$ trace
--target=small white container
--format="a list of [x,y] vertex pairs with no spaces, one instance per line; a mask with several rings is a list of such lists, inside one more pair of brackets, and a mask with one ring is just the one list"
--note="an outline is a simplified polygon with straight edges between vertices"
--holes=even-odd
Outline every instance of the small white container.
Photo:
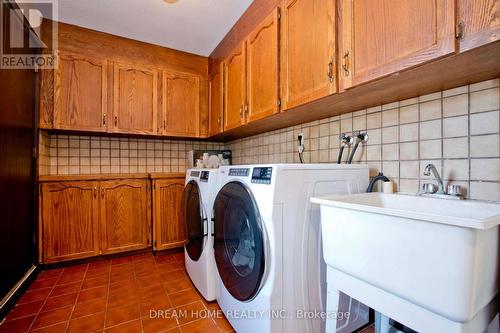
[[392,181],[386,181],[388,182],[383,182],[383,193],[393,193],[394,191],[394,185]]

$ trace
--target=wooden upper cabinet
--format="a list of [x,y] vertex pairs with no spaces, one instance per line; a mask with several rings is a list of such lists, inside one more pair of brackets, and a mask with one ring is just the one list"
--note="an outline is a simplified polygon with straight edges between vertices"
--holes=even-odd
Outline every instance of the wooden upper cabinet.
[[336,72],[335,27],[335,0],[284,0],[282,12],[281,71],[281,90],[282,106],[284,110],[319,99],[337,91],[335,76]]
[[415,0],[411,1],[389,0],[342,0],[340,33],[342,41],[339,56],[340,67],[339,72],[342,88],[349,88],[448,55],[455,52],[455,0]]
[[157,134],[158,84],[158,70],[137,65],[131,65],[116,63],[114,64],[113,115],[113,132],[144,134]]
[[457,31],[460,39],[459,46],[461,52],[496,41],[500,39],[500,1],[496,0],[458,0],[457,4],[458,8],[458,25],[457,29],[461,29],[463,31]]
[[106,131],[107,103],[107,61],[105,60],[83,56],[79,56],[60,52],[57,61],[57,67],[54,72],[54,128],[59,129],[66,129],[88,131],[97,131],[101,132]]
[[78,181],[76,182],[45,183],[41,185],[41,216],[39,236],[40,240],[40,262],[50,263],[99,255],[99,218],[98,183],[93,181]]
[[213,136],[219,134],[223,132],[223,66],[221,63],[218,70],[214,72],[210,78],[209,85],[209,136]]
[[195,75],[172,71],[163,71],[163,98],[163,120],[164,134],[172,136],[193,137],[198,137],[200,130],[200,78]]
[[266,117],[279,112],[280,108],[279,91],[279,8],[276,8],[273,12],[258,25],[249,36],[247,40],[247,92],[248,100],[247,121],[249,122]]
[[150,222],[148,212],[149,198],[147,180],[119,180],[115,181],[104,181],[100,183],[100,197],[101,247],[103,253],[106,254],[147,248],[150,243],[149,231],[151,227],[147,226]]
[[245,118],[244,114],[246,105],[246,89],[245,85],[246,81],[246,42],[242,41],[238,46],[226,60],[224,63],[224,130],[226,131],[244,124],[245,122]]
[[184,187],[184,179],[157,179],[153,180],[153,194],[154,198],[153,217],[153,226],[154,250],[162,250],[182,246],[186,243],[185,224],[182,211]]

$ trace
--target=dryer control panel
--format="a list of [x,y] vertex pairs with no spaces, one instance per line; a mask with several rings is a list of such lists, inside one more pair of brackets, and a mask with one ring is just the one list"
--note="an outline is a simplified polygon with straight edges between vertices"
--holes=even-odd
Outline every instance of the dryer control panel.
[[262,184],[271,184],[272,172],[272,167],[257,167],[253,169],[251,182],[253,183]]
[[199,176],[200,181],[204,182],[208,182],[209,176],[209,171],[201,171],[200,178]]
[[233,176],[248,177],[250,172],[250,169],[248,168],[230,168],[229,171],[229,176]]

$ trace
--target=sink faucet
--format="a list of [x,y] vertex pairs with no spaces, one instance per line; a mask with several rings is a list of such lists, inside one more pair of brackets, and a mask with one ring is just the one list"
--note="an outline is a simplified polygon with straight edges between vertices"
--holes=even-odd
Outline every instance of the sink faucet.
[[432,164],[428,164],[425,168],[424,173],[425,176],[429,176],[431,173],[432,172],[438,183],[438,189],[436,193],[441,194],[445,194],[443,182],[438,172],[436,167]]
[[417,195],[424,196],[428,196],[440,198],[445,199],[463,199],[462,195],[462,191],[460,185],[449,185],[446,192],[444,186],[442,179],[439,174],[436,167],[432,164],[429,164],[425,167],[423,175],[428,176],[432,173],[436,179],[438,184],[437,186],[431,183],[427,183],[423,184],[422,192],[417,193]]

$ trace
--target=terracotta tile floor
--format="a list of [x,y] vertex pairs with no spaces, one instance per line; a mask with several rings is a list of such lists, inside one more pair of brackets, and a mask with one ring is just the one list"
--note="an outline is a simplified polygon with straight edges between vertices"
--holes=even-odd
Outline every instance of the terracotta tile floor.
[[[224,317],[199,318],[204,317],[210,312],[204,311],[197,317],[190,314],[195,310],[221,310],[215,302],[207,303],[195,289],[188,277],[184,267],[183,253],[163,255],[153,256],[149,254],[106,260],[64,268],[43,271],[29,289],[19,300],[0,326],[0,333],[37,332],[107,332],[131,333],[142,332],[146,333],[163,332],[201,332],[205,333],[218,332],[233,332],[232,328]],[[151,318],[150,312],[162,315],[154,310],[166,310],[163,318]],[[174,313],[187,313],[187,316],[173,316]],[[189,310],[184,312],[172,310]]]

